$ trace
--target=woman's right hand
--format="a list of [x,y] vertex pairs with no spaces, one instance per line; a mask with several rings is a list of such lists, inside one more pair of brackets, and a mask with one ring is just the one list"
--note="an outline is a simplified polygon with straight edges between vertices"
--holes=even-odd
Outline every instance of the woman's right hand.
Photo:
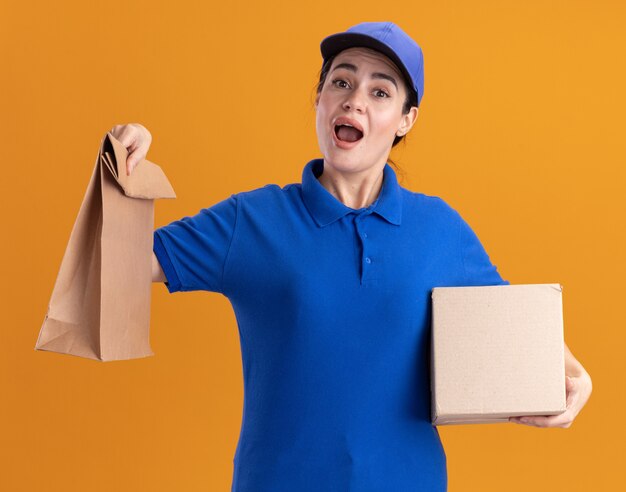
[[145,158],[151,143],[152,137],[149,131],[142,125],[135,123],[134,124],[118,125],[114,126],[110,131],[113,136],[122,143],[129,153],[126,164],[126,170],[128,176],[132,171],[141,160]]

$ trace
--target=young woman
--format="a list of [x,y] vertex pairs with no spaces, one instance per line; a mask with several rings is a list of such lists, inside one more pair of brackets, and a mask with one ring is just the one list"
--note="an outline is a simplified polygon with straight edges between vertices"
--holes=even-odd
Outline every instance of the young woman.
[[[323,63],[315,102],[317,135],[322,156],[305,164],[301,183],[270,185],[240,193],[154,231],[153,281],[164,281],[169,292],[203,290],[223,293],[233,304],[240,335],[245,384],[243,422],[234,462],[233,491],[442,491],[447,489],[446,457],[436,428],[430,424],[429,350],[430,290],[437,286],[486,285],[505,284],[474,233],[458,213],[439,198],[401,188],[388,161],[390,150],[411,130],[423,95],[423,61],[421,48],[395,24],[387,23],[362,23],[321,41]],[[569,427],[591,393],[591,378],[566,348],[567,410],[561,415],[510,420],[540,427]],[[146,155],[152,138],[144,127],[133,124],[113,127],[112,132],[129,150],[127,173]]]

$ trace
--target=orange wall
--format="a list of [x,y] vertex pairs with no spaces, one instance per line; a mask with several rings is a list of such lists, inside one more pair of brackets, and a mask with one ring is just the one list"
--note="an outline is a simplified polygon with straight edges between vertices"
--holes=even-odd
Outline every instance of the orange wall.
[[513,283],[563,283],[566,343],[592,376],[595,392],[571,429],[545,429],[509,424],[441,426],[451,491],[612,490],[622,481],[622,443],[626,436],[618,413],[624,406],[624,391],[617,373],[625,337],[622,282],[626,275],[624,114],[626,110],[624,57],[626,9],[618,0],[422,2],[412,0],[343,2],[320,0],[305,9],[287,1],[214,5],[207,1],[92,3],[75,1],[0,4],[0,140],[2,144],[1,215],[4,233],[0,246],[3,328],[0,332],[0,436],[0,489],[15,491],[229,491],[243,401],[242,371],[236,322],[228,299],[218,294],[202,292],[169,294],[162,284],[153,285],[151,337],[155,357],[105,364],[80,358],[33,350],[69,235],[90,177],[102,135],[115,124],[141,122],[155,138],[147,158],[163,167],[179,198],[156,202],[156,227],[198,211],[234,193],[272,183],[298,182],[305,162],[319,155],[314,125],[313,90],[321,63],[318,44],[323,37],[362,21],[393,20],[419,41],[425,53],[425,93],[417,122],[406,144],[391,155],[408,174],[401,184],[410,189],[443,197],[469,221],[503,276]]

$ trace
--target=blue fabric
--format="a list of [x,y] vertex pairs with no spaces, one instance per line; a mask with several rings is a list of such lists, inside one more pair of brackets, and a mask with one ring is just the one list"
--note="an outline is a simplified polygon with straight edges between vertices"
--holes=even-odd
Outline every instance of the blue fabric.
[[232,492],[446,491],[447,487],[446,457],[436,428],[430,424],[430,295],[432,287],[509,284],[501,278],[475,234],[461,216],[440,198],[410,191],[398,185],[394,170],[386,164],[381,194],[368,208],[350,209],[333,196],[316,180],[323,170],[323,159],[313,159],[304,166],[301,182],[280,186],[273,184],[236,194],[200,212],[155,230],[154,251],[166,275],[168,292],[204,290],[222,293],[230,300],[236,317],[241,345],[244,380],[243,422],[234,460]]

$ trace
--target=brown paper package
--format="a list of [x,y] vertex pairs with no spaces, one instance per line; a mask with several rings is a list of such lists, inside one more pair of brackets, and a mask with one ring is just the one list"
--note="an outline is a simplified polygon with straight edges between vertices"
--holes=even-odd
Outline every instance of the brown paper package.
[[433,425],[493,423],[508,422],[510,416],[537,415],[555,415],[566,411],[566,401],[562,285],[557,283],[478,286],[436,287],[432,289],[431,389],[431,421]]
[[72,355],[102,361],[124,360],[145,357],[154,355],[149,342],[154,212],[154,198],[175,198],[174,190],[159,166],[145,159],[138,163],[130,176],[126,175],[127,149],[108,132],[102,140],[96,163],[65,252],[35,349]]

